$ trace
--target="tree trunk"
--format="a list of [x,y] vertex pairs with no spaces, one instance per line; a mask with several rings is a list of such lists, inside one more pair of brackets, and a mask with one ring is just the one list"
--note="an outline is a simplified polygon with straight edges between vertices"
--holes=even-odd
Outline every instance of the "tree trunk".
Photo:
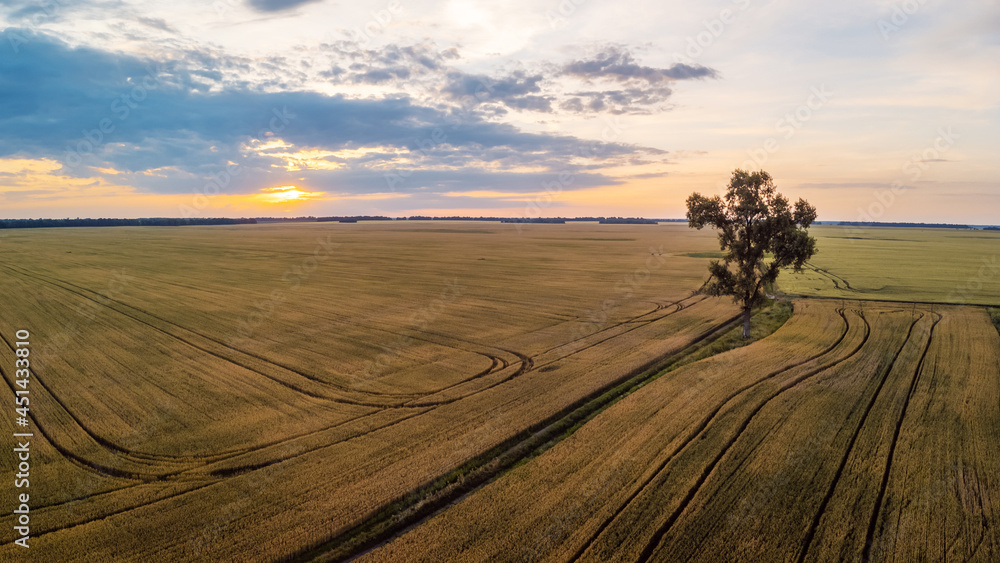
[[751,323],[751,308],[744,308],[743,313],[743,339],[750,339]]

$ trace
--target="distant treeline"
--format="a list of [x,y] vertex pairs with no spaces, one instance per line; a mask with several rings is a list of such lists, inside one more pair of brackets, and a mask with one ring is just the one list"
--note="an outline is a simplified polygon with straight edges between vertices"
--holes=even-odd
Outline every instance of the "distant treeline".
[[322,217],[304,216],[300,217],[220,218],[150,218],[128,219],[109,218],[43,219],[0,219],[0,228],[82,227],[141,226],[229,225],[239,224],[310,222],[330,222],[353,223],[361,221],[484,221],[490,222],[563,224],[569,222],[597,222],[603,224],[656,224],[660,221],[684,221],[673,219],[660,220],[656,219],[613,217],[586,217],[526,218],[454,216],[437,217],[433,216],[414,216],[395,218],[384,216],[338,216]]
[[[639,218],[606,217],[608,218],[598,218],[600,223],[605,224],[658,224],[658,220]],[[581,220],[580,218],[575,220]]]
[[657,220],[641,218],[607,217],[577,217],[575,218],[503,218],[500,222],[507,223],[547,223],[564,224],[568,222],[597,222],[601,224],[658,224]]
[[604,224],[657,224],[659,220],[640,218],[606,217],[577,217],[531,218],[487,217],[468,217],[464,216],[442,217],[418,216],[409,216],[406,220],[436,220],[489,221],[505,223],[532,223],[555,224],[563,224],[569,222],[596,222]]
[[844,226],[871,227],[902,227],[925,228],[940,228],[963,229],[970,229],[968,225],[936,223],[893,222],[855,222],[841,221],[834,224]]
[[982,230],[999,231],[1000,231],[1000,227],[992,226],[988,227],[986,227]]
[[521,223],[544,224],[565,224],[566,220],[565,218],[501,218],[499,222],[506,223]]
[[257,217],[256,220],[259,223],[278,223],[301,222],[316,222],[317,218],[313,216],[308,216],[306,217]]
[[400,220],[423,221],[435,220],[434,221],[486,221],[499,222],[507,218],[495,217],[491,217],[451,216],[435,217],[433,216],[410,216],[397,219]]
[[0,228],[12,229],[17,228],[84,227],[144,226],[174,226],[256,224],[258,220],[251,218],[151,218],[127,219],[109,218],[87,219],[76,218],[72,219],[0,219]]
[[392,218],[383,216],[354,216],[352,217],[320,217],[316,218],[316,222],[330,222],[353,223],[360,221],[389,221],[393,220]]
[[[569,218],[565,217],[543,218],[528,218],[452,216],[439,217],[435,216],[416,216],[402,217],[394,219],[386,216],[334,216],[332,217],[321,217],[314,219],[319,222],[329,222],[354,223],[360,221],[465,221],[480,221],[510,223],[529,223],[562,224],[569,222],[596,222],[604,224],[658,224],[658,219],[612,217],[581,217]],[[299,220],[308,220],[304,218]]]
[[[384,216],[338,216],[322,217],[304,216],[298,217],[221,218],[151,218],[129,219],[104,218],[94,219],[0,219],[0,229],[55,227],[159,226],[214,225],[307,222],[330,222],[353,223],[361,221],[479,221],[508,223],[563,224],[573,222],[596,222],[602,224],[656,224],[660,222],[686,222],[686,219],[650,219],[634,217],[578,217],[530,218],[451,216],[414,216],[395,218]],[[860,227],[897,227],[971,229],[968,225],[937,223],[826,221],[817,221],[818,224]],[[982,230],[1000,231],[1000,227],[990,226]]]

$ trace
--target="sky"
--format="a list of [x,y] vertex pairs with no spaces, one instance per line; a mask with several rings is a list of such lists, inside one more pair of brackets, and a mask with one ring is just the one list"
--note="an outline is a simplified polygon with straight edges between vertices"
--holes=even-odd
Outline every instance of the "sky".
[[382,215],[541,217],[604,216],[683,217],[690,193],[722,194],[734,168],[768,171],[787,198],[805,198],[819,209],[819,220],[901,221],[1000,225],[1000,4],[992,0],[937,0],[808,2],[750,0],[609,2],[600,0],[426,1],[229,0],[154,2],[119,0],[5,0],[0,15],[0,217],[220,217]]

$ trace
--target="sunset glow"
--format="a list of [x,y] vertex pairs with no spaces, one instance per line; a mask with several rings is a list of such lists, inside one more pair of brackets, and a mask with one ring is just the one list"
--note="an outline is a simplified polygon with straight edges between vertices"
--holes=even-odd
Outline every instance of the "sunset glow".
[[294,186],[279,186],[281,187],[268,188],[264,190],[265,193],[258,195],[257,199],[266,203],[283,204],[295,202],[303,202],[323,195],[323,192],[309,192],[303,191]]
[[719,0],[707,3],[639,2],[626,11],[607,3],[460,0],[402,5],[391,13],[384,2],[349,4],[295,0],[221,3],[221,12],[191,0],[156,7],[128,0],[120,3],[61,3],[57,17],[36,17],[15,5],[0,6],[0,91],[9,92],[0,112],[0,214],[16,218],[65,214],[68,200],[100,193],[103,215],[179,216],[194,197],[214,214],[414,215],[428,209],[475,215],[684,217],[684,201],[693,191],[718,195],[734,168],[766,169],[789,197],[804,197],[817,206],[821,220],[913,221],[994,224],[1000,204],[996,139],[1000,86],[996,25],[1000,6],[984,2],[917,3],[901,22],[893,3],[854,0],[810,6],[807,18],[801,4]]

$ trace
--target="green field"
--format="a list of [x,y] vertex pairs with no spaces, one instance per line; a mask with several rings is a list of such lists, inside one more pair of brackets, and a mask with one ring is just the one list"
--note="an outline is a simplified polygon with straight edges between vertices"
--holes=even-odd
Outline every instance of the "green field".
[[[0,372],[8,405],[17,389],[14,332],[31,331],[32,549],[26,554],[6,539],[0,557],[40,561],[339,560],[363,553],[365,561],[650,560],[994,560],[1000,553],[997,489],[1000,484],[1000,337],[982,304],[1000,304],[999,277],[968,283],[998,247],[988,233],[871,228],[869,237],[844,239],[837,227],[815,228],[820,251],[805,274],[780,277],[779,290],[799,298],[758,317],[774,333],[742,348],[727,340],[740,310],[730,301],[696,294],[719,247],[712,233],[677,225],[535,225],[361,222],[188,227],[11,230],[0,241]],[[966,305],[948,304],[951,287],[961,284]],[[19,432],[11,417],[4,416],[0,431]],[[11,507],[0,520],[11,530]],[[14,498],[8,479],[3,498]]]
[[836,298],[931,302],[954,304],[1000,305],[1000,232],[978,230],[895,228],[860,228],[822,225],[812,228],[811,232],[817,239],[818,254],[812,258],[802,274],[784,276],[779,282],[782,290],[793,295],[832,297]]

